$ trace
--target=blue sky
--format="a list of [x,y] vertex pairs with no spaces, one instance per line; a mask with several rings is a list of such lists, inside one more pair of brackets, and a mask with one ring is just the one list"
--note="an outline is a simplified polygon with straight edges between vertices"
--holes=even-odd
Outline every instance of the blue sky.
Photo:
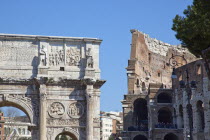
[[129,58],[130,51],[131,37],[130,29],[137,29],[150,35],[150,36],[171,44],[179,44],[179,41],[174,37],[175,33],[171,30],[172,20],[176,14],[181,14],[186,7],[192,3],[192,0],[29,0],[1,0],[0,7],[0,33],[21,34],[44,35],[83,37],[91,37],[103,39],[100,50],[100,64],[102,79],[108,80],[101,90],[101,110],[106,111],[121,111],[122,109],[120,101],[123,99],[123,95],[127,93],[127,85],[126,72],[127,62]]

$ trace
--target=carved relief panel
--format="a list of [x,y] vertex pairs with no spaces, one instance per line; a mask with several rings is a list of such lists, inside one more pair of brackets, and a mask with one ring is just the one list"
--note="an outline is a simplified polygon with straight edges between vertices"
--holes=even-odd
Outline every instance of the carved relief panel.
[[73,126],[85,126],[86,122],[85,109],[85,102],[83,101],[79,102],[71,101],[68,101],[64,102],[51,102],[48,107],[48,112],[49,116],[47,119],[47,124],[50,126],[58,126],[62,125]]
[[68,115],[72,118],[79,118],[83,115],[84,111],[84,108],[82,104],[78,102],[76,102],[71,104],[70,103],[68,110]]
[[66,50],[68,51],[65,53],[67,53],[66,56],[66,64],[69,66],[79,66],[80,62],[80,50],[78,48],[72,47]]
[[76,43],[70,42],[72,43],[67,43],[66,46],[66,65],[69,66],[80,66],[81,54],[81,44],[77,43]]
[[63,43],[55,42],[51,42],[48,48],[49,50],[49,66],[53,66],[64,65],[65,56],[64,52],[64,48]]
[[54,118],[61,118],[65,112],[65,109],[63,104],[59,102],[54,102],[49,106],[48,111],[49,115]]

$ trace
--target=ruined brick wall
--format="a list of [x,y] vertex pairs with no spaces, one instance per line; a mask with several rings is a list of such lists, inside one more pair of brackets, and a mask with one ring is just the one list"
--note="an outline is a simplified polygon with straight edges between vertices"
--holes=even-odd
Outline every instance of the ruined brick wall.
[[141,94],[139,93],[147,94],[147,90],[149,85],[149,83],[163,83],[164,87],[166,88],[170,88],[171,86],[171,75],[172,69],[170,65],[169,64],[169,60],[172,55],[184,55],[188,62],[192,62],[193,61],[197,58],[190,53],[189,53],[187,49],[183,48],[180,46],[171,45],[150,37],[147,35],[137,30],[131,30],[132,35],[132,39],[131,50],[130,58],[128,61],[127,73],[128,75],[128,93],[131,94]]

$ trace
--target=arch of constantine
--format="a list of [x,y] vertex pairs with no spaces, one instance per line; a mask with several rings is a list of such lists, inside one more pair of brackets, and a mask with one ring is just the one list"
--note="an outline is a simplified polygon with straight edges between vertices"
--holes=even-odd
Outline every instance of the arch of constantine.
[[100,88],[106,81],[100,79],[99,58],[99,47],[102,40],[94,38],[55,37],[49,36],[16,35],[0,34],[0,106],[12,106],[21,109],[27,115],[30,120],[31,125],[28,127],[30,128],[33,140],[55,140],[56,136],[63,134],[69,135],[75,140],[99,140],[100,138]]

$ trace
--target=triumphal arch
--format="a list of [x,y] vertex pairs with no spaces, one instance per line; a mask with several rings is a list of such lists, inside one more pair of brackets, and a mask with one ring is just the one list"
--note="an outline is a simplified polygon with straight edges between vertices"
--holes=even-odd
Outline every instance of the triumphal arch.
[[75,140],[100,140],[100,88],[106,81],[100,79],[99,58],[99,47],[102,40],[94,38],[59,37],[49,36],[18,35],[4,34],[0,34],[0,106],[12,106],[20,109],[28,115],[31,124],[29,128],[32,131],[32,140],[55,140],[56,136],[63,134],[69,135]]

